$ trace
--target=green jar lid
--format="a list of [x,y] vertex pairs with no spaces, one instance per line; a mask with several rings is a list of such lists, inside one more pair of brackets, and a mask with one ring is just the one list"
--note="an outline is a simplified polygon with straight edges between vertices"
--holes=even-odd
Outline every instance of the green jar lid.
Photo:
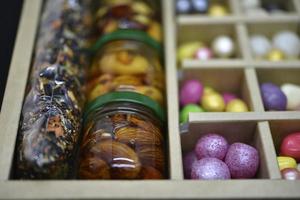
[[92,51],[95,52],[101,48],[107,43],[112,41],[121,40],[133,40],[142,42],[148,45],[153,48],[158,52],[161,57],[162,55],[162,48],[160,44],[149,36],[148,35],[148,34],[142,31],[136,30],[124,30],[120,29],[109,34],[104,35],[100,37],[97,41],[92,47]]
[[86,121],[89,114],[98,108],[105,105],[106,104],[116,102],[130,102],[142,105],[151,109],[159,119],[163,122],[165,121],[165,115],[163,110],[161,106],[156,102],[149,97],[135,92],[112,92],[98,97],[87,105],[84,114],[83,119],[84,117],[84,121]]

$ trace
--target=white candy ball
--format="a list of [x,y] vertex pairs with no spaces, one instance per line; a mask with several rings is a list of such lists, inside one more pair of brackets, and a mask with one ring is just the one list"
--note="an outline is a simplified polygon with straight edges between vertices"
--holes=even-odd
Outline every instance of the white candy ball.
[[233,41],[230,37],[223,35],[224,36],[219,36],[214,39],[212,44],[212,48],[215,54],[220,57],[224,58],[232,56],[234,52],[235,48],[234,46],[235,46]]
[[284,52],[287,57],[291,57],[294,58],[299,56],[300,52],[300,42],[299,38],[297,34],[291,31],[282,31],[274,35],[273,39],[273,43],[274,47],[279,49]]
[[245,10],[247,16],[254,16],[265,17],[269,15],[267,11],[266,11],[262,8],[253,8]]
[[260,0],[242,0],[241,3],[242,7],[246,10],[247,9],[257,8],[260,7],[261,3]]
[[286,96],[287,98],[287,109],[290,110],[299,110],[300,108],[300,88],[299,86],[294,84],[286,83],[281,86],[281,89]]
[[272,47],[271,43],[267,37],[263,35],[254,35],[250,37],[250,45],[253,55],[257,57],[263,57],[268,54]]

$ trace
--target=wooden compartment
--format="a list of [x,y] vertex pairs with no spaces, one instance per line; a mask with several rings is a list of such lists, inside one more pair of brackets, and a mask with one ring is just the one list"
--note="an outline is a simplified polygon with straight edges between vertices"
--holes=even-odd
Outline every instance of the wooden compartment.
[[243,122],[214,122],[192,123],[189,128],[189,131],[181,134],[181,142],[183,155],[188,152],[192,151],[196,144],[198,139],[202,136],[209,133],[215,133],[223,136],[228,142],[230,144],[237,142],[241,142],[250,145],[254,147],[259,151],[260,159],[260,165],[257,174],[255,178],[260,179],[275,179],[281,177],[277,169],[272,166],[277,165],[276,155],[274,148],[266,148],[273,145],[270,134],[263,131],[264,122],[257,122],[253,121],[249,122],[245,121]]
[[[179,87],[187,80],[195,79],[201,82],[204,86],[208,86],[220,93],[227,92],[233,93],[246,102],[250,110],[254,110],[253,105],[254,105],[250,95],[249,86],[251,83],[248,82],[246,78],[247,75],[243,69],[217,68],[209,69],[211,68],[200,68],[196,69],[188,69],[182,70],[181,74]],[[223,78],[226,77],[226,79]]]
[[[7,199],[178,199],[239,199],[244,198],[251,199],[300,198],[300,181],[286,181],[278,178],[278,167],[275,163],[274,147],[269,126],[267,121],[279,121],[300,120],[300,112],[264,112],[260,98],[256,73],[256,68],[282,68],[286,67],[295,68],[300,68],[299,60],[276,63],[253,60],[248,46],[247,25],[251,24],[252,30],[256,30],[259,25],[263,23],[269,28],[276,29],[278,22],[290,22],[286,24],[297,24],[300,20],[300,4],[299,0],[293,0],[295,7],[296,15],[269,17],[245,17],[239,7],[239,0],[228,0],[233,15],[222,18],[215,18],[200,15],[192,16],[188,15],[176,16],[174,8],[174,0],[163,0],[162,12],[164,32],[164,51],[165,57],[168,128],[168,148],[169,170],[170,176],[168,180],[113,181],[67,180],[45,180],[41,181],[31,180],[26,181],[9,179],[19,121],[33,50],[36,33],[43,1],[39,0],[25,0],[17,38],[13,55],[0,117],[1,138],[0,143],[0,198]],[[178,93],[176,51],[177,45],[182,42],[200,39],[209,40],[212,36],[226,33],[231,34],[238,43],[238,58],[223,60],[211,60],[210,62],[184,61],[182,65],[184,69],[190,69],[208,70],[210,74],[214,74],[227,84],[231,83],[236,90],[244,90],[253,112],[241,113],[192,113],[189,118],[190,134],[196,135],[201,126],[208,130],[213,127],[215,123],[221,124],[218,128],[236,127],[238,130],[245,129],[245,135],[234,134],[238,138],[250,141],[260,149],[261,156],[264,161],[259,176],[263,179],[216,181],[195,181],[183,179],[182,160],[182,146],[184,150],[189,146],[181,141],[179,132]],[[233,74],[228,77],[217,72],[227,69],[233,70]],[[238,88],[238,83],[243,83]],[[244,81],[238,82],[239,78]],[[231,82],[232,77],[235,81]]]

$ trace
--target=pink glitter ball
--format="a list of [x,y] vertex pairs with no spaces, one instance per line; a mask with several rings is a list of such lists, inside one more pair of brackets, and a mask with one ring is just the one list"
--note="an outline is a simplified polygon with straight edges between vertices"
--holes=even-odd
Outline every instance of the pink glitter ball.
[[211,49],[206,47],[201,47],[203,48],[200,48],[196,51],[195,56],[196,59],[203,60],[208,60],[212,58],[213,57],[213,53]]
[[240,179],[247,178],[252,178],[255,176],[258,169],[259,163],[259,154],[257,150],[253,147],[249,145],[241,143],[233,143],[229,148],[225,158],[225,162],[229,168],[231,175],[232,178]]
[[197,156],[198,160],[199,159],[206,157],[210,157],[217,158],[221,160],[223,160],[227,152],[229,145],[226,139],[220,135],[216,134],[208,134],[206,135],[205,135],[198,140],[196,145],[195,148],[195,152]]
[[225,104],[227,104],[232,100],[237,99],[237,96],[235,94],[229,93],[223,93],[222,95],[225,102]]
[[180,100],[181,106],[184,106],[188,104],[199,104],[203,94],[203,85],[197,80],[187,80],[183,85],[181,88],[180,93]]
[[219,179],[230,179],[230,172],[227,165],[222,161],[216,158],[204,158],[200,160],[194,162],[192,166],[191,177],[193,179],[216,180]]

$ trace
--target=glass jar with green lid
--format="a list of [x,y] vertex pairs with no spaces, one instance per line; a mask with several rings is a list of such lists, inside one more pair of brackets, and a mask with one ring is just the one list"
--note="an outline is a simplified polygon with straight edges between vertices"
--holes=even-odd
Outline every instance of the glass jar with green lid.
[[99,97],[88,105],[84,115],[84,130],[82,142],[80,148],[80,154],[78,176],[81,179],[161,179],[166,178],[165,145],[165,135],[163,131],[164,113],[159,104],[148,97],[134,92],[112,92]]
[[156,0],[102,0],[97,2],[95,6],[96,10],[94,19],[96,23],[96,28],[99,35],[108,34],[117,30],[138,30],[143,31],[150,36],[150,37],[158,42],[162,41],[161,21],[160,10],[160,2]]
[[164,79],[164,73],[161,64],[161,57],[162,53],[160,44],[155,41],[142,31],[130,30],[121,30],[105,35],[98,40],[94,46],[93,51],[96,53],[92,65],[88,71],[88,77],[87,92],[88,100],[91,101],[100,96],[106,93],[114,91],[133,91],[150,97],[161,105],[164,105],[164,92],[165,88]]

